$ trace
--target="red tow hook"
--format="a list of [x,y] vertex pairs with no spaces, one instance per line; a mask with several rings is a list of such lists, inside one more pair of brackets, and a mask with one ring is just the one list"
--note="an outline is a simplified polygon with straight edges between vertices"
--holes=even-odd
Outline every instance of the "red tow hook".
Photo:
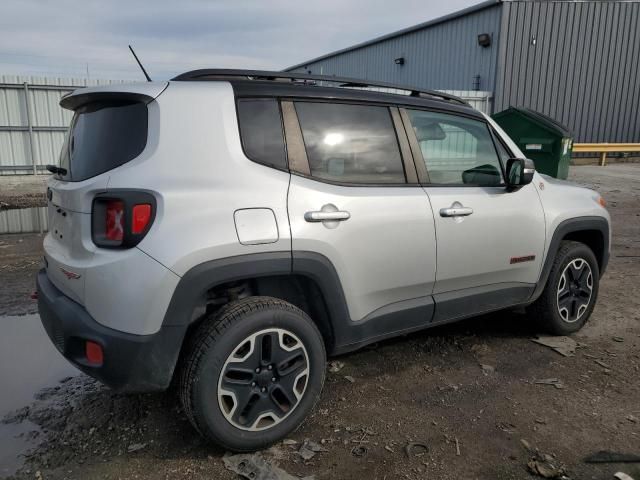
[[30,298],[33,300],[38,300],[38,291],[34,291],[30,294]]

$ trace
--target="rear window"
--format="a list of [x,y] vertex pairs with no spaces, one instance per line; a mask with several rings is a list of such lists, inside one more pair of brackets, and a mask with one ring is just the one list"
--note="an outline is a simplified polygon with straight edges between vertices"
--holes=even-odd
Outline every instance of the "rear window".
[[286,157],[281,116],[278,102],[274,99],[240,99],[238,103],[238,114],[241,138],[245,154],[250,159],[256,162],[281,169],[288,169]]
[[96,102],[85,105],[76,110],[60,155],[60,166],[68,171],[60,178],[71,181],[81,181],[95,176],[115,168],[135,158],[144,150],[147,141],[148,121],[148,112],[146,104],[138,102]]

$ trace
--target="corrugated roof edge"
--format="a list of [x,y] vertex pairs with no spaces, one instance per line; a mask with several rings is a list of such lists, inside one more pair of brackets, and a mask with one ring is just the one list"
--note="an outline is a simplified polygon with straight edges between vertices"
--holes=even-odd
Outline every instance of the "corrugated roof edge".
[[283,69],[283,71],[289,71],[329,58],[351,51],[372,45],[396,37],[432,26],[452,20],[462,16],[495,6],[504,2],[506,0],[488,0],[466,8],[410,27],[403,29],[348,47],[329,53]]

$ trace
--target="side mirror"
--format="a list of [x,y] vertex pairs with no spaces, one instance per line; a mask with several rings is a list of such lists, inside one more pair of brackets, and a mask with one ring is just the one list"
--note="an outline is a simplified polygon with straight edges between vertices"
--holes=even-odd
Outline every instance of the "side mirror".
[[530,183],[533,179],[535,171],[535,165],[532,159],[511,158],[507,161],[506,168],[506,182],[509,189],[514,190]]

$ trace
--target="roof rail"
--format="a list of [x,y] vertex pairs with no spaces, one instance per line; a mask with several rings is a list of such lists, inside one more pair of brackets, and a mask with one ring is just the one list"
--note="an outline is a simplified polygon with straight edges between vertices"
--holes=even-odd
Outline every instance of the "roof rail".
[[468,106],[467,102],[456,96],[437,91],[418,88],[410,86],[393,84],[389,83],[341,77],[300,73],[254,70],[220,69],[200,69],[183,73],[171,79],[173,81],[197,81],[237,79],[254,80],[290,81],[294,83],[299,83],[315,85],[315,81],[337,83],[339,87],[363,88],[372,87],[386,88],[407,91],[411,96],[434,98]]

